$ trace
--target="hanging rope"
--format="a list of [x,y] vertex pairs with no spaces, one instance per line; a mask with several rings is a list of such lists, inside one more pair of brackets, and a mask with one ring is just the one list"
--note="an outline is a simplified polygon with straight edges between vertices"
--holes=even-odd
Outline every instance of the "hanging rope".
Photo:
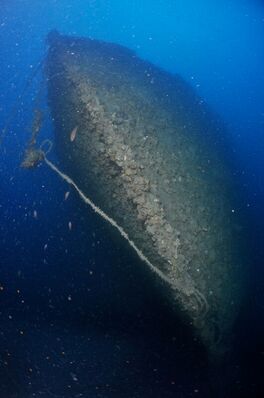
[[30,86],[33,80],[43,65],[43,62],[44,64],[46,58],[46,54],[45,54],[32,71],[27,80],[20,94],[14,104],[7,119],[5,126],[2,131],[0,135],[0,147],[2,143],[14,118],[16,115],[19,108],[21,104],[21,101],[25,94],[27,90]]
[[190,290],[185,290],[183,286],[178,281],[172,280],[164,274],[161,270],[151,263],[151,262],[136,245],[129,237],[122,227],[112,218],[108,216],[105,212],[93,203],[92,200],[87,197],[70,177],[61,171],[45,156],[44,152],[42,152],[42,158],[48,166],[51,169],[65,181],[75,189],[81,198],[87,205],[91,207],[93,211],[99,215],[112,226],[117,229],[120,234],[129,244],[134,250],[142,261],[146,263],[152,272],[154,272],[158,277],[172,288],[172,289],[180,292],[187,296],[190,300],[194,299],[195,305],[193,308],[195,308],[200,317],[204,317],[208,311],[209,307],[206,299],[204,295],[197,289],[192,284]]

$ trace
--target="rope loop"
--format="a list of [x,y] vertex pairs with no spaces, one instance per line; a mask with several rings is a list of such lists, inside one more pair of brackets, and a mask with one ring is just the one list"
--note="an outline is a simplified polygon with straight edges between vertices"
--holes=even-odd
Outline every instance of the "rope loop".
[[[51,150],[53,146],[53,144],[51,140],[47,139],[43,140],[39,148],[44,154],[46,156]],[[47,146],[47,148],[45,151],[44,147]]]

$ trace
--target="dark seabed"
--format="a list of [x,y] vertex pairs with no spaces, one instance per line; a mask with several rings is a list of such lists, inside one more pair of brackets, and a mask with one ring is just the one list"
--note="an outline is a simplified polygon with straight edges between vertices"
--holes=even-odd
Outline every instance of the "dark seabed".
[[[0,88],[0,173],[0,254],[0,398],[102,397],[161,398],[179,397],[260,398],[264,396],[264,274],[263,270],[264,246],[263,221],[264,182],[263,178],[264,134],[264,4],[259,0],[240,0],[218,2],[189,0],[176,2],[164,1],[78,0],[74,1],[4,0],[0,6]],[[47,73],[45,69],[47,54],[46,36],[54,29],[67,36],[92,38],[122,45],[134,51],[142,59],[184,80],[221,124],[227,136],[228,148],[223,155],[227,165],[232,164],[232,176],[236,185],[234,213],[240,221],[235,230],[243,239],[239,279],[243,280],[244,290],[236,311],[234,324],[230,330],[230,349],[220,356],[212,354],[197,331],[191,317],[183,317],[180,309],[171,304],[163,289],[129,245],[113,233],[112,228],[83,202],[75,189],[56,175],[42,161],[31,169],[19,167],[34,130],[38,146],[46,139],[54,144],[47,157],[64,172],[66,166],[61,155],[47,89]],[[69,139],[77,143],[79,131],[76,137],[69,126]]]

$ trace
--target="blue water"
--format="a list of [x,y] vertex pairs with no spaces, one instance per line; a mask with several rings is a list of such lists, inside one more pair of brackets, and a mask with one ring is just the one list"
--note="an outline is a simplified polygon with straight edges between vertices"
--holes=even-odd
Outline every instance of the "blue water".
[[[210,384],[230,384],[226,392],[218,392],[221,397],[263,397],[264,345],[264,263],[263,205],[264,197],[263,160],[264,152],[264,3],[259,0],[186,1],[112,0],[46,0],[2,0],[0,17],[0,129],[8,123],[8,129],[0,148],[0,210],[1,214],[0,235],[0,398],[57,397],[208,397],[217,396]],[[213,376],[204,350],[185,326],[177,323],[166,306],[158,301],[151,286],[142,290],[138,281],[144,281],[144,271],[133,268],[133,261],[122,248],[116,248],[102,231],[104,225],[72,192],[66,202],[63,197],[69,188],[43,165],[31,171],[23,170],[19,167],[30,132],[34,107],[40,105],[45,111],[45,123],[40,137],[54,139],[45,93],[37,97],[42,82],[40,73],[36,75],[23,95],[19,98],[36,65],[45,57],[45,39],[48,32],[55,28],[62,34],[84,36],[119,43],[136,51],[138,55],[171,72],[181,75],[226,123],[237,166],[237,175],[241,188],[243,205],[235,210],[248,219],[250,260],[249,291],[244,301],[235,332],[236,345],[228,375],[223,372]],[[126,263],[127,277],[121,272]],[[51,155],[54,161],[58,161],[54,150]],[[69,232],[69,221],[73,227]]]

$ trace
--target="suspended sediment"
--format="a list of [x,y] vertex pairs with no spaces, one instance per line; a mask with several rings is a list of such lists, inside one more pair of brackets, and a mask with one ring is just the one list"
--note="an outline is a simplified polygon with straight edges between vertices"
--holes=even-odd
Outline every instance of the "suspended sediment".
[[228,150],[222,125],[203,102],[179,76],[174,76],[137,57],[135,53],[121,46],[90,39],[67,37],[52,31],[48,39],[49,49],[46,65],[49,103],[54,123],[57,150],[63,165],[64,173],[46,159],[48,165],[77,190],[83,200],[99,209],[102,217],[116,228],[129,243],[146,265],[146,271],[154,272],[173,308],[191,322],[193,329],[211,352],[220,351],[226,347],[240,302],[241,290],[241,259],[240,244],[235,227],[233,207],[233,180],[231,167],[226,159]]

